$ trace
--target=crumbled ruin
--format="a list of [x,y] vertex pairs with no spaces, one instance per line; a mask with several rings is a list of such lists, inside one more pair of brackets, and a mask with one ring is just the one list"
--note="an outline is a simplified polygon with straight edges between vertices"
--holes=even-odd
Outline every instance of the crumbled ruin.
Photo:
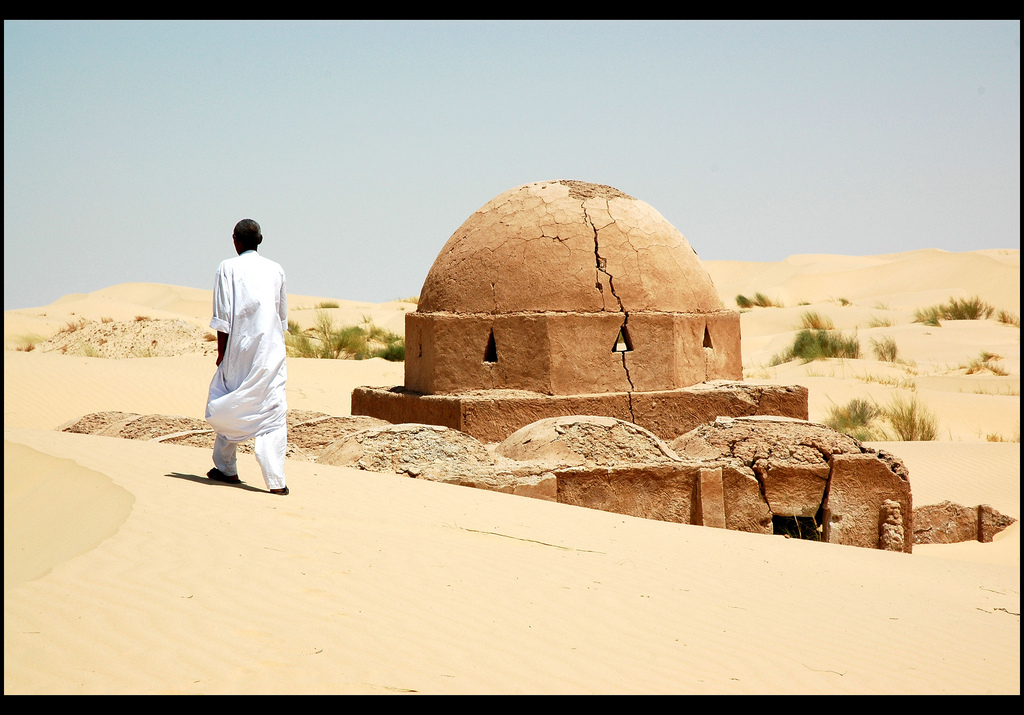
[[816,423],[779,417],[719,418],[675,439],[670,445],[678,454],[702,460],[709,465],[721,465],[724,475],[734,470],[757,485],[760,500],[752,496],[752,490],[726,489],[726,511],[751,507],[741,503],[741,494],[765,506],[764,534],[790,530],[803,537],[802,531],[811,531],[810,538],[833,543],[910,552],[913,544],[913,510],[908,471],[900,460],[891,454],[864,447],[858,440]]
[[352,413],[378,417],[394,423],[411,422],[448,426],[487,441],[500,441],[521,427],[544,418],[583,414],[608,416],[637,424],[668,440],[719,415],[777,414],[807,418],[806,388],[744,384],[742,380],[739,313],[725,308],[706,269],[682,234],[649,205],[608,186],[565,180],[530,183],[500,194],[468,218],[443,247],[424,282],[417,310],[406,315],[405,385],[392,388],[357,387],[352,396]]
[[984,504],[970,507],[948,501],[944,501],[938,504],[922,506],[914,511],[914,544],[942,544],[976,540],[985,543],[991,542],[996,534],[1017,521],[1012,517],[1002,514],[990,506]]
[[[544,419],[523,427],[499,443],[486,444],[457,430],[426,424],[391,424],[374,418],[330,415],[313,411],[288,410],[288,457],[524,496],[645,518],[906,552],[916,543],[948,543],[967,540],[991,541],[993,535],[1015,521],[986,505],[970,508],[948,502],[913,509],[907,471],[894,456],[866,448],[856,440],[816,423],[776,417],[720,418],[679,437],[670,444],[635,424],[607,417],[580,415]],[[60,431],[153,441],[212,449],[215,433],[201,419],[101,411],[61,425]],[[239,445],[239,452],[252,453],[251,439]]]
[[[149,441],[212,449],[217,434],[204,419],[156,414],[146,415],[113,411],[88,414],[59,426],[58,431]],[[288,433],[287,458],[298,458],[316,462],[325,447],[353,432],[389,423],[369,417],[335,416],[308,410],[287,410]],[[254,440],[248,440],[239,444],[238,452],[248,454],[254,453]]]

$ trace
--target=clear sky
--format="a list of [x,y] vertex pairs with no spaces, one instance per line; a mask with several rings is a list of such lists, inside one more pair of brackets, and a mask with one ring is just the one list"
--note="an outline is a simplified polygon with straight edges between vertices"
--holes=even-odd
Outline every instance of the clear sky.
[[611,185],[654,206],[683,233],[704,260],[778,261],[798,252],[867,255],[930,248],[954,251],[1020,247],[1020,22],[42,22],[4,21],[4,309],[25,308],[124,282],[152,282],[211,288],[218,261],[234,255],[229,234],[239,218],[255,218],[265,230],[261,253],[283,264],[291,293],[380,302],[415,295],[441,246],[471,213],[502,191],[536,180],[573,179]]

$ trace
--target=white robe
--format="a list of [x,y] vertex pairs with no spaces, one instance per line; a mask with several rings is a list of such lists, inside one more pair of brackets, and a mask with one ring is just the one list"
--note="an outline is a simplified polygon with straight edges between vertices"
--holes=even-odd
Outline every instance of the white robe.
[[231,442],[239,442],[269,433],[286,425],[286,353],[284,332],[287,328],[287,308],[284,270],[276,263],[264,258],[254,251],[248,251],[237,257],[225,260],[218,267],[214,293],[213,318],[209,327],[229,335],[224,357],[210,385],[206,419],[216,432]]

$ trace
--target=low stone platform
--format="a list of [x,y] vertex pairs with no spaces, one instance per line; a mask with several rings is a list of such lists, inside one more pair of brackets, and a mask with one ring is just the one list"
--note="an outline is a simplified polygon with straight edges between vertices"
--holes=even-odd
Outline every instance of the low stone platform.
[[416,423],[440,425],[461,431],[485,442],[499,442],[522,427],[545,418],[584,414],[614,417],[641,426],[666,440],[670,440],[720,416],[733,417],[768,415],[808,419],[808,389],[801,386],[785,386],[727,381],[714,381],[674,390],[555,396],[516,390],[482,390],[449,395],[425,395],[400,386],[391,388],[359,387],[352,392],[351,414],[375,417],[393,423]]

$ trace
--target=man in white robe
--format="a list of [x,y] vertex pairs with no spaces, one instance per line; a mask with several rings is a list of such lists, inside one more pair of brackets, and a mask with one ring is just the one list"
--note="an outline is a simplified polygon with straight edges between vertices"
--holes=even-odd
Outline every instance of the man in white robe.
[[287,307],[284,272],[280,265],[259,255],[256,248],[262,241],[261,229],[255,221],[247,218],[236,225],[233,236],[237,257],[224,260],[218,267],[214,291],[212,328],[218,332],[218,368],[210,385],[206,419],[217,433],[213,454],[214,467],[207,476],[216,481],[237,484],[236,448],[238,443],[255,437],[255,454],[268,489],[274,494],[288,495],[284,467],[287,439],[286,414],[286,353],[284,333],[287,329]]

